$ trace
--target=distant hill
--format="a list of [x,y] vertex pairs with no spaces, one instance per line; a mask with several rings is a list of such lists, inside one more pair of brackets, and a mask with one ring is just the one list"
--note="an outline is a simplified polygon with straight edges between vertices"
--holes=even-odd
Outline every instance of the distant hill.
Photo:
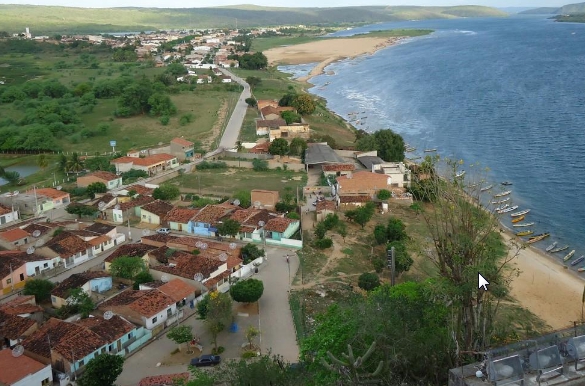
[[581,14],[585,13],[585,3],[577,3],[565,5],[561,7],[543,7],[529,10],[521,12],[523,14],[543,14],[566,15],[570,15]]
[[510,14],[516,14],[521,13],[525,11],[529,11],[534,9],[530,7],[498,7],[498,9]]
[[25,27],[30,27],[32,34],[69,33],[83,33],[137,31],[164,29],[192,29],[216,27],[233,27],[237,26],[241,28],[249,27],[283,25],[327,25],[352,24],[419,19],[470,17],[506,17],[506,13],[494,8],[478,6],[428,7],[402,6],[395,7],[377,6],[343,7],[331,8],[289,8],[263,7],[248,5],[208,8],[161,9],[157,8],[84,8],[22,5],[0,5],[0,30],[11,32],[23,31]]
[[541,7],[539,8],[531,9],[520,12],[518,13],[523,14],[557,14],[560,9],[559,7]]

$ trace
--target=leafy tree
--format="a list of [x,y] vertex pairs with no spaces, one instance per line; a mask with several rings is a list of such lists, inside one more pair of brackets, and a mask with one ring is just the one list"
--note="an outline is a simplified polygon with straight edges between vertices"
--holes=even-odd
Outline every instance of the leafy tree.
[[122,93],[118,101],[118,108],[115,115],[126,117],[134,115],[147,113],[150,109],[149,99],[153,92],[152,82],[147,78],[144,78],[127,86]]
[[362,274],[361,274],[358,279],[358,286],[362,289],[366,291],[370,291],[380,286],[380,281],[378,275],[374,273],[366,272]]
[[293,102],[294,102],[297,96],[297,94],[293,92],[289,92],[286,94],[282,96],[280,100],[279,99],[278,105],[282,107],[293,106]]
[[209,303],[209,296],[204,296],[196,305],[197,314],[199,315],[199,319],[206,319],[208,311]]
[[289,150],[289,146],[287,140],[283,138],[275,138],[270,145],[269,149],[269,153],[273,155],[278,155],[282,156],[288,154]]
[[169,96],[161,93],[154,93],[149,97],[148,102],[150,109],[150,114],[158,116],[167,116],[175,114],[177,112],[177,108],[171,100]]
[[321,221],[315,226],[314,233],[317,239],[322,239],[324,238],[327,231],[327,227],[325,225],[323,221]]
[[59,156],[58,163],[58,167],[60,171],[66,172],[67,170],[67,163],[68,161],[66,156],[62,153]]
[[116,169],[110,164],[110,159],[107,157],[94,156],[96,157],[90,157],[85,160],[85,168],[91,171],[95,171],[99,170],[106,171],[111,171]]
[[413,263],[413,259],[410,256],[403,242],[397,241],[391,241],[387,246],[387,250],[389,250],[393,247],[395,248],[395,252],[394,256],[395,260],[395,273],[398,275],[409,270]]
[[247,279],[238,281],[235,285],[231,286],[230,290],[230,294],[233,300],[238,302],[249,303],[253,303],[258,301],[262,295],[264,289],[263,282],[259,280],[255,279]]
[[268,169],[268,163],[266,160],[260,159],[254,159],[252,160],[253,170],[256,171],[267,171]]
[[345,215],[348,219],[355,222],[360,225],[363,229],[365,225],[369,222],[372,217],[374,213],[375,208],[373,203],[368,202],[365,206],[352,210],[346,212]]
[[243,261],[244,259],[244,264],[248,264],[252,261],[260,257],[264,256],[265,253],[263,249],[258,247],[256,244],[250,243],[241,248],[241,254]]
[[253,345],[253,341],[256,337],[260,335],[260,331],[253,326],[251,324],[246,330],[245,336],[248,341],[249,345],[249,348],[252,349]]
[[239,233],[240,229],[240,224],[238,221],[231,219],[227,219],[222,221],[222,223],[218,224],[217,229],[218,234],[223,236],[225,235],[229,236],[234,237]]
[[178,187],[174,185],[168,184],[164,184],[154,189],[152,196],[153,198],[163,200],[173,200],[180,196],[180,191]]
[[386,230],[387,230],[387,238],[389,242],[395,241],[399,241],[404,240],[407,236],[405,229],[405,224],[399,219],[393,217],[389,219]]
[[105,353],[96,356],[88,362],[83,373],[76,382],[81,386],[113,386],[115,381],[122,372],[125,358],[119,355],[112,355]]
[[49,164],[49,162],[46,155],[44,154],[39,154],[39,155],[37,158],[37,165],[44,171],[47,167]]
[[310,115],[315,111],[316,107],[315,103],[312,98],[309,94],[301,94],[296,96],[292,104],[300,115]]
[[286,111],[281,112],[281,116],[286,122],[289,125],[293,123],[300,123],[301,121],[301,116],[293,111],[288,110]]
[[166,67],[165,72],[171,74],[176,77],[177,76],[183,75],[188,73],[188,71],[184,65],[180,63],[171,63]]
[[387,230],[385,226],[379,224],[375,226],[373,233],[374,238],[377,244],[380,245],[385,243],[388,241]]
[[233,198],[239,200],[240,203],[239,206],[246,208],[250,207],[251,203],[251,192],[248,190],[238,190],[233,196]]
[[385,130],[380,130],[371,135],[364,135],[356,141],[356,149],[362,151],[378,150],[378,156],[384,160],[390,162],[400,162],[404,160],[404,140],[400,135],[393,132],[392,130],[387,129]]
[[18,172],[14,171],[4,171],[2,178],[9,182],[8,183],[13,185],[17,183],[20,179],[20,175]]
[[212,336],[212,340],[217,351],[217,338],[219,333],[225,329],[226,325],[230,323],[232,319],[232,302],[230,296],[224,293],[220,293],[215,290],[208,295],[209,301],[207,309],[207,314],[205,319],[207,327]]
[[245,101],[248,105],[250,107],[256,107],[257,105],[257,100],[255,98],[251,97],[247,98],[246,97]]
[[140,284],[149,283],[154,281],[153,277],[148,270],[144,270],[136,275],[134,278],[133,289],[135,290],[139,290],[140,286]]
[[76,203],[72,203],[68,205],[66,209],[67,213],[72,214],[78,215],[80,219],[83,216],[94,216],[98,211],[98,209],[94,207],[82,204]]
[[79,173],[84,168],[84,164],[79,155],[77,152],[74,152],[68,160],[67,159],[66,168],[67,172]]
[[344,242],[345,242],[345,238],[347,235],[347,226],[345,222],[341,222],[341,220],[337,225],[336,229],[338,234],[341,236],[342,236]]
[[321,238],[323,239],[319,239],[315,240],[314,245],[316,248],[323,249],[331,248],[333,246],[333,242],[332,239],[328,238]]
[[392,193],[389,191],[385,189],[382,189],[378,191],[377,197],[378,199],[383,201],[387,200],[392,197]]
[[82,314],[82,318],[87,318],[90,314],[96,307],[96,305],[93,301],[89,295],[80,288],[76,288],[70,290],[68,295],[67,302],[69,306],[73,308],[74,312]]
[[98,193],[106,193],[108,189],[107,188],[104,182],[95,182],[90,184],[89,184],[86,189],[86,193],[89,194],[92,199],[95,198],[95,194]]
[[127,279],[133,279],[142,272],[146,271],[146,267],[145,262],[139,257],[121,256],[112,261],[110,266],[109,271],[113,276],[122,278]]
[[238,57],[239,64],[239,68],[249,70],[257,70],[266,68],[268,64],[268,61],[265,55],[261,52],[257,52],[253,54],[246,53]]
[[24,295],[33,295],[38,303],[40,303],[46,300],[50,299],[50,294],[56,284],[46,279],[30,279],[25,282],[24,291],[23,290]]
[[181,346],[183,343],[187,343],[193,340],[192,327],[187,325],[182,325],[180,326],[176,326],[171,328],[167,333],[167,337],[172,340],[178,345],[179,351],[181,350]]
[[250,86],[251,89],[255,89],[256,87],[262,83],[262,79],[258,77],[252,76],[247,76],[245,80]]
[[289,149],[289,154],[291,155],[304,157],[305,150],[306,150],[308,145],[307,144],[306,140],[296,137],[297,138],[293,138],[290,144]]

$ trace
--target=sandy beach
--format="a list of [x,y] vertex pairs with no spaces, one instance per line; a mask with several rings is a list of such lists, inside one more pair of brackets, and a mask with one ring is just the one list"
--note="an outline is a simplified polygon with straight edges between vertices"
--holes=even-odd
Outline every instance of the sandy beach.
[[307,76],[298,79],[301,81],[307,81],[312,77],[321,74],[326,66],[338,60],[349,58],[354,58],[361,55],[372,54],[381,49],[395,44],[405,38],[399,37],[386,38],[382,37],[362,37],[364,38],[341,39],[323,39],[318,41],[290,46],[273,48],[264,52],[268,60],[270,65],[285,64],[302,64],[315,62],[319,63],[310,72]]

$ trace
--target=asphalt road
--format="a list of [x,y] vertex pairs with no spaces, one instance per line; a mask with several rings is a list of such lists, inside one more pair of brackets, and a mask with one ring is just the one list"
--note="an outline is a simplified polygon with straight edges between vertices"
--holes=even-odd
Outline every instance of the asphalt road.
[[248,106],[244,99],[251,97],[250,87],[242,78],[238,77],[226,69],[220,69],[223,73],[229,76],[238,83],[244,87],[239,99],[231,115],[220,142],[219,148],[230,149],[235,148],[239,135]]

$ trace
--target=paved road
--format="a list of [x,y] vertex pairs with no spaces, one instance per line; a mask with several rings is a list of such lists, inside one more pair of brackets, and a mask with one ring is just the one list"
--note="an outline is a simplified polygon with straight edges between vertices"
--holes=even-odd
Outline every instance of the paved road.
[[251,97],[250,87],[244,80],[225,69],[219,69],[225,74],[229,76],[238,83],[244,87],[244,88],[228,122],[220,142],[219,148],[228,149],[235,148],[239,135],[248,106],[244,99]]

